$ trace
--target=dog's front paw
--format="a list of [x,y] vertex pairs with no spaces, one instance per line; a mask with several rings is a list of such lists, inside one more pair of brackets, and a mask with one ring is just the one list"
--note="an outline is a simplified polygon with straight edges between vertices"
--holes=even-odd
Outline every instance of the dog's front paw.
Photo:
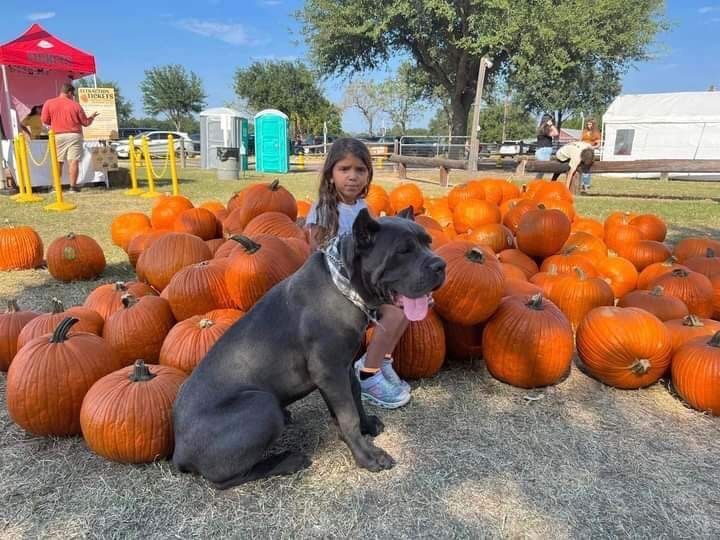
[[369,449],[356,456],[355,457],[357,465],[373,472],[377,472],[390,469],[395,465],[395,460],[386,452],[382,449],[373,445],[371,445]]
[[361,427],[361,433],[364,435],[368,435],[374,437],[378,435],[384,431],[384,424],[377,416],[373,415],[367,415]]

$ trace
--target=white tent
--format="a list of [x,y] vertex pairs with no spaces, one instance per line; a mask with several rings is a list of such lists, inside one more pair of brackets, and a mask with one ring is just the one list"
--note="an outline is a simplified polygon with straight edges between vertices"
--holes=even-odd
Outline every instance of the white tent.
[[[616,98],[603,117],[603,136],[602,159],[608,161],[655,159],[720,159],[720,92],[684,92],[674,93],[627,95]],[[637,175],[645,177],[658,175]]]

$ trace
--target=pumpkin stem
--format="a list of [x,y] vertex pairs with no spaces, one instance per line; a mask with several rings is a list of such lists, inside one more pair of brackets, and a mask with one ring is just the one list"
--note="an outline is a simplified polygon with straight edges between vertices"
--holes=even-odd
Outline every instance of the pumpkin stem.
[[18,304],[16,299],[12,299],[7,301],[7,313],[13,313],[20,312],[21,310]]
[[68,239],[71,240],[75,239],[76,236],[74,232],[71,232],[66,235],[67,240]]
[[127,286],[125,282],[119,281],[114,283],[114,288],[116,292],[123,291],[127,291]]
[[662,264],[663,266],[667,266],[669,267],[678,262],[678,260],[675,256],[671,256],[665,260]]
[[133,294],[130,292],[123,295],[122,294],[121,300],[122,303],[125,309],[133,306],[134,305],[138,302],[138,298]]
[[210,319],[204,318],[199,323],[199,327],[203,329],[206,329],[211,327],[215,324],[214,321]]
[[547,209],[545,205],[541,203],[537,205],[537,208],[541,210],[545,210]]
[[578,280],[582,281],[586,280],[587,276],[585,272],[582,268],[578,267],[573,267],[573,269],[578,279]]
[[651,366],[650,360],[645,359],[637,359],[628,367],[632,372],[637,375],[642,375],[648,372]]
[[664,288],[660,285],[657,285],[651,290],[649,294],[653,296],[662,296],[664,292]]
[[252,254],[258,251],[262,246],[249,238],[245,236],[241,235],[232,235],[231,239],[237,242],[242,245],[242,246],[248,254]]
[[68,339],[68,334],[72,326],[78,322],[79,322],[79,319],[75,317],[69,317],[62,320],[56,327],[54,331],[50,340],[50,343],[62,343]]
[[714,249],[710,248],[707,248],[706,255],[707,258],[713,258],[715,257],[715,253]]
[[51,301],[52,303],[52,313],[55,314],[61,313],[64,311],[64,307],[63,302],[56,297],[53,297]]
[[136,360],[133,370],[129,376],[128,379],[133,382],[137,382],[148,381],[156,377],[149,369],[145,364],[143,360]]
[[717,331],[712,337],[708,343],[708,345],[713,347],[720,348],[720,331]]
[[541,311],[543,308],[543,297],[542,293],[538,293],[533,295],[526,304],[528,307],[534,310]]
[[682,321],[683,326],[694,327],[703,327],[704,325],[700,319],[700,318],[693,314],[691,314],[683,318],[683,323]]
[[481,249],[477,247],[473,247],[473,248],[469,250],[466,254],[467,259],[474,263],[484,263],[485,259],[485,255]]
[[279,188],[280,182],[278,178],[276,178],[270,185],[269,187],[271,191],[275,191]]
[[690,274],[685,270],[681,268],[677,268],[677,269],[672,270],[671,274],[675,277],[685,278]]

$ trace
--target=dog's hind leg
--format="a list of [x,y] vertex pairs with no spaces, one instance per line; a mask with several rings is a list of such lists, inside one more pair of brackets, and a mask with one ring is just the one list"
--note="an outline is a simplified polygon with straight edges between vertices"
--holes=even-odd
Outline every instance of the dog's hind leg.
[[231,478],[223,482],[213,484],[219,489],[226,489],[249,482],[273,476],[289,475],[293,474],[310,466],[312,462],[308,456],[299,452],[286,451],[281,453],[272,455],[252,467],[249,471]]

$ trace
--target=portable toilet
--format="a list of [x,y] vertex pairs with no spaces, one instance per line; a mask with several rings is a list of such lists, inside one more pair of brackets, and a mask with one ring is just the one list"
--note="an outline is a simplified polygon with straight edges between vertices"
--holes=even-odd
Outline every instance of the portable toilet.
[[201,169],[217,169],[219,164],[218,148],[233,149],[224,152],[239,155],[239,169],[248,170],[248,120],[242,116],[240,112],[230,108],[221,107],[204,110],[200,114]]
[[288,173],[290,168],[289,123],[288,116],[280,111],[273,109],[267,109],[255,114],[255,144],[256,168],[257,172]]

